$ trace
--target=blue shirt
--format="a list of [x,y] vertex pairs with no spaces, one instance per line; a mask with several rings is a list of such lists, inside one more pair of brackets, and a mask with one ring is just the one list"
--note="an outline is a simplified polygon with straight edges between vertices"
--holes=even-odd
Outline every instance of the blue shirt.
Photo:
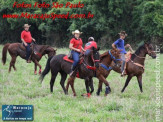
[[121,53],[126,53],[124,45],[124,40],[120,39],[118,39],[113,43],[116,45],[117,49],[122,50]]

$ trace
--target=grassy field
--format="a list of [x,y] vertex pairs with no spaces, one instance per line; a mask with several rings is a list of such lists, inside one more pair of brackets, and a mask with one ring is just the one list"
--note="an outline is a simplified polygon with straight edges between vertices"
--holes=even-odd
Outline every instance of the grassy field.
[[[60,75],[57,77],[54,88],[54,93],[50,93],[49,83],[51,74],[49,73],[45,78],[42,84],[38,81],[39,75],[34,75],[34,63],[28,64],[18,56],[16,63],[17,72],[12,69],[11,73],[8,73],[8,70],[10,59],[9,53],[7,56],[7,62],[4,66],[0,62],[0,121],[2,121],[1,108],[3,104],[25,104],[34,106],[34,121],[37,122],[68,121],[72,122],[85,121],[98,121],[102,122],[104,121],[115,122],[119,121],[120,122],[126,121],[137,122],[141,121],[154,122],[156,113],[156,91],[155,93],[156,85],[156,75],[155,70],[156,60],[151,58],[148,55],[145,65],[145,72],[143,75],[143,88],[144,92],[140,93],[139,87],[136,78],[133,78],[123,94],[120,92],[125,82],[126,77],[121,79],[120,75],[112,71],[110,75],[107,79],[109,81],[112,91],[107,97],[104,97],[104,89],[100,97],[95,95],[97,89],[98,81],[95,77],[94,80],[95,91],[91,98],[82,97],[81,94],[86,93],[84,81],[80,79],[76,79],[75,84],[75,88],[78,96],[73,98],[71,88],[69,90],[69,95],[64,95],[63,91],[60,85]],[[66,49],[58,49],[56,54],[66,53],[69,51]],[[46,58],[44,56],[40,62],[44,70],[46,62]],[[160,83],[163,87],[163,78],[161,75]],[[0,57],[2,57],[2,46],[1,44],[0,49]],[[160,55],[160,61],[162,64],[163,55]],[[161,108],[163,111],[163,104],[160,103]],[[161,74],[163,71],[163,66],[161,66]],[[163,93],[163,89],[161,89],[161,93]],[[104,51],[100,51],[101,53]]]

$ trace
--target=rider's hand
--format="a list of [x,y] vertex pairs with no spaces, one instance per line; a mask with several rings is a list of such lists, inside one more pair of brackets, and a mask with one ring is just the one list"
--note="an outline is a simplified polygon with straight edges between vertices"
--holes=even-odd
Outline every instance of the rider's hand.
[[76,49],[77,52],[80,52],[80,49]]
[[33,41],[35,42],[36,41],[33,37]]
[[130,47],[130,44],[126,44],[126,47]]
[[27,44],[28,43],[24,42],[24,45],[27,46]]

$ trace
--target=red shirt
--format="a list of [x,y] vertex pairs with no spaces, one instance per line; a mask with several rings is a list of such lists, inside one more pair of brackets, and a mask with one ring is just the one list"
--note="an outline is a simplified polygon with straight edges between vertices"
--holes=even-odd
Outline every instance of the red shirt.
[[81,38],[77,39],[76,38],[72,38],[70,41],[71,44],[73,44],[73,47],[81,50],[83,43]]
[[27,43],[31,43],[32,41],[32,37],[30,31],[26,31],[24,29],[21,33],[21,39],[25,39],[23,40]]
[[93,47],[97,49],[97,43],[94,41],[90,41],[87,43],[86,44],[84,48],[86,50],[91,49]]

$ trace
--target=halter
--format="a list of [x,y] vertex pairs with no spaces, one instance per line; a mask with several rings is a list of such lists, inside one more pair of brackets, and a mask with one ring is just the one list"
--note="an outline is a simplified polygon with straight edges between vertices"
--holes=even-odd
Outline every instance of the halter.
[[[82,59],[84,60],[83,64],[86,66],[87,69],[94,70],[95,71],[96,70],[96,67],[95,67],[95,62],[100,62],[100,60],[94,60],[93,55],[91,55],[92,60],[94,64],[94,66],[91,66],[86,63],[85,58]],[[84,57],[85,57],[85,54],[84,54]],[[85,63],[84,62],[85,62]]]
[[109,55],[110,53],[111,59],[113,59],[116,64],[116,61],[121,61],[123,59],[116,59],[112,54],[110,50],[108,51]]
[[[146,49],[149,56],[152,52],[156,52],[155,51],[151,51],[148,49],[149,48],[145,46]],[[135,56],[139,58],[147,58],[145,57],[138,56],[138,55],[134,53]]]
[[[109,49],[108,53],[110,54],[111,58],[114,62],[115,64],[116,62],[117,61],[121,61],[123,59],[116,59],[115,56],[114,57]],[[101,63],[100,62],[100,66],[107,70],[107,71],[112,70],[112,67],[111,66],[107,67],[107,66]]]

